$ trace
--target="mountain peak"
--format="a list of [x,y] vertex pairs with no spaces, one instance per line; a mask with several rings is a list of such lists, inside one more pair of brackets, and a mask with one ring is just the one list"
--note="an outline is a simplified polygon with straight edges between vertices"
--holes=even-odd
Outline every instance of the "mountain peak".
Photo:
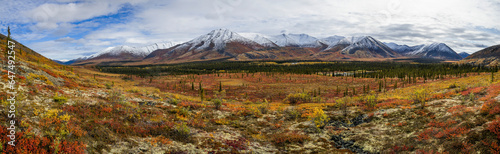
[[442,59],[453,60],[459,60],[463,58],[459,55],[452,49],[447,45],[444,43],[439,43],[433,42],[435,43],[425,44],[409,47],[410,51],[408,52],[400,52],[403,54],[407,56],[413,57],[432,58]]
[[462,53],[457,53],[463,58],[465,58],[469,56],[470,54],[466,52],[460,52]]
[[196,45],[191,47],[189,50],[203,49],[211,47],[213,47],[218,50],[224,48],[226,43],[227,43],[235,41],[244,42],[253,42],[253,41],[227,29],[222,28],[213,30],[207,34],[199,36],[199,37],[192,40],[183,44],[184,46],[188,46],[191,44],[198,44]]
[[238,33],[242,36],[256,42],[257,43],[265,47],[279,47],[271,41],[268,36],[262,34],[256,33]]
[[291,33],[287,34],[282,34],[269,38],[271,40],[277,45],[283,47],[289,46],[300,47],[315,47],[320,46],[319,41],[318,39],[307,34],[301,33],[303,34],[294,34]]

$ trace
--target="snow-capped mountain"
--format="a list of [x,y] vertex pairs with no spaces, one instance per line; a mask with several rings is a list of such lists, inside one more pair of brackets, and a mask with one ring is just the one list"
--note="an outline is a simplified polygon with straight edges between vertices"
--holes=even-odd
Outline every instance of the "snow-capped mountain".
[[339,41],[345,38],[344,36],[339,36],[336,35],[332,36],[320,39],[319,41],[322,43],[327,45],[330,46],[336,45]]
[[362,36],[360,37],[346,37],[340,40],[336,43],[329,46],[325,49],[314,55],[315,58],[319,59],[328,60],[340,59],[363,58],[385,58],[400,57],[401,55],[390,48],[381,42],[377,40],[370,36]]
[[240,33],[240,35],[253,41],[265,47],[278,47],[278,45],[277,45],[270,40],[268,36],[262,34],[254,33]]
[[82,57],[63,63],[69,65],[73,64],[90,63],[99,63],[95,61],[100,61],[104,59],[111,61],[136,61],[141,60],[152,52],[156,50],[169,48],[175,45],[171,42],[161,42],[139,47],[134,47],[123,45],[113,47],[109,47],[99,52],[89,56]]
[[123,46],[109,47],[99,52],[88,57],[88,59],[92,59],[101,57],[102,56],[119,56],[124,54],[128,54],[135,57],[143,57],[147,56],[148,53],[145,51],[139,48],[129,46],[125,45],[121,45]]
[[318,39],[309,35],[305,34],[282,34],[274,36],[273,36],[269,38],[272,42],[281,47],[316,47],[321,46]]
[[152,52],[159,49],[166,49],[171,47],[175,45],[171,42],[162,42],[158,43],[155,43],[150,45],[139,47],[133,47],[125,45],[117,46],[113,47],[109,47],[95,54],[85,57],[80,58],[83,59],[92,59],[102,57],[100,56],[113,57],[123,55],[125,54],[136,57],[143,58],[150,54]]
[[395,51],[401,54],[405,54],[407,53],[415,50],[414,48],[407,45],[399,45],[395,43],[389,42],[391,43],[383,43],[385,44],[390,48]]
[[430,51],[434,51],[448,53],[453,53],[457,54],[452,49],[445,44],[443,43],[431,43],[433,44],[428,44],[423,46],[417,50],[411,51],[413,52],[409,52],[408,55],[417,55],[425,53]]
[[386,43],[390,48],[399,53],[405,56],[411,57],[426,58],[431,58],[447,60],[459,60],[463,58],[455,52],[455,51],[445,44],[443,43],[421,44],[423,45],[410,46],[412,47],[405,45],[399,45],[395,43]]
[[353,55],[355,55],[355,57],[363,58],[378,57],[382,57],[386,58],[391,57],[397,57],[400,55],[399,54],[395,52],[390,48],[381,42],[377,40],[370,36],[363,36],[359,37],[355,37],[345,38],[343,40],[339,41],[339,44],[345,44],[350,43],[350,45],[340,51],[344,54]]
[[140,47],[141,50],[148,54],[149,54],[156,50],[161,49],[165,49],[175,46],[175,44],[171,42],[158,42],[160,43],[156,43],[146,46]]
[[239,54],[258,49],[264,48],[264,46],[254,41],[244,37],[238,34],[227,29],[216,29],[206,34],[184,43],[178,45],[168,49],[158,50],[153,52],[145,58],[146,60],[163,63],[169,60],[172,61],[192,61],[196,60],[217,59],[229,57],[235,57]]

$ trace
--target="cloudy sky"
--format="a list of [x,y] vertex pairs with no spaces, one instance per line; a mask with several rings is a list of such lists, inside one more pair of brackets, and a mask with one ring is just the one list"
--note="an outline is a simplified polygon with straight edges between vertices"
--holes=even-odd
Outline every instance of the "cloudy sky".
[[218,28],[226,28],[238,33],[252,32],[273,35],[284,33],[304,33],[320,38],[336,35],[347,36],[371,35],[380,41],[411,45],[438,42],[446,43],[457,52],[466,52],[471,53],[491,45],[500,44],[500,0],[418,0],[274,0],[116,0],[0,0],[0,32],[6,34],[7,25],[11,27],[13,38],[49,58],[61,60],[70,59],[93,54],[111,46],[121,45],[142,46],[158,42],[169,41],[181,43]]

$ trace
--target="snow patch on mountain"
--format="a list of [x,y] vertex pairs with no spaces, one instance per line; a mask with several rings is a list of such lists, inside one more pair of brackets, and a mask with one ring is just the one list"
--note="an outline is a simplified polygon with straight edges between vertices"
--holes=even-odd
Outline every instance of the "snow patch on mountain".
[[109,47],[95,54],[89,56],[83,57],[76,59],[77,60],[85,60],[90,59],[104,55],[119,56],[120,54],[127,53],[131,54],[138,57],[145,57],[155,50],[164,49],[170,48],[171,47],[175,45],[174,43],[170,42],[158,42],[160,43],[155,43],[150,45],[139,47],[133,47],[125,45],[117,46],[113,47]]
[[281,47],[291,46],[298,47],[315,47],[320,46],[319,41],[318,39],[309,35],[305,34],[282,34],[274,36],[273,36],[269,38],[271,40],[277,45]]
[[226,45],[226,43],[235,42],[242,42],[252,44],[256,43],[255,42],[238,34],[227,29],[216,29],[218,30],[213,30],[209,33],[198,37],[192,40],[182,44],[179,48],[190,46],[189,50],[205,49],[211,47],[212,47],[217,50],[219,50],[223,49]]
[[335,35],[333,36],[332,36],[320,39],[319,41],[324,44],[331,46],[335,45],[341,40],[345,38],[344,36],[339,36]]
[[399,53],[400,53],[404,54],[415,50],[414,47],[411,47],[407,45],[399,45],[395,43],[392,42],[388,43],[383,43],[393,50]]
[[163,49],[167,49],[176,45],[172,42],[158,42],[160,43],[155,43],[147,46],[141,47],[139,48],[148,54],[156,50]]
[[423,45],[422,47],[418,49],[408,53],[407,55],[416,55],[421,54],[425,52],[434,51],[446,53],[456,53],[452,49],[445,44],[443,43],[433,43],[431,44]]
[[346,44],[344,45],[350,44],[350,45],[343,49],[342,52],[348,52],[357,50],[362,49],[366,49],[374,51],[387,56],[393,57],[397,56],[393,53],[392,49],[387,46],[386,45],[370,36],[360,36],[358,37],[351,37],[345,38],[338,43],[340,43]]
[[269,36],[257,33],[239,33],[240,35],[253,41],[263,46],[268,47],[279,47],[269,39],[270,38]]

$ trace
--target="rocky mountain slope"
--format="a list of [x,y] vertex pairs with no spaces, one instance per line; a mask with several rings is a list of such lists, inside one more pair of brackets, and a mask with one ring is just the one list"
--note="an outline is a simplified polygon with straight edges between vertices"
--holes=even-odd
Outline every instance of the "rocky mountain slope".
[[500,64],[500,45],[496,45],[489,47],[476,52],[469,56],[460,62],[467,63],[476,65],[480,65],[499,66]]
[[231,31],[226,29],[218,29],[212,31],[209,33],[198,37],[192,40],[182,44],[177,45],[173,47],[167,49],[157,50],[153,52],[144,59],[144,61],[155,63],[167,63],[178,62],[193,61],[206,60],[226,58],[231,57],[235,57],[239,54],[255,50],[265,48],[264,46],[256,42],[242,36],[237,33]]
[[139,61],[143,59],[147,56],[154,51],[161,49],[166,49],[175,45],[171,42],[161,42],[159,43],[155,43],[147,46],[139,47],[133,47],[124,45],[112,47],[109,47],[95,54],[86,57],[82,57],[68,61],[61,64],[88,65],[100,65],[105,64],[109,62],[134,61]]
[[399,45],[395,43],[384,43],[388,46],[395,51],[403,55],[404,56],[418,58],[430,58],[448,60],[460,60],[463,58],[455,52],[455,51],[445,44],[443,43],[439,43],[425,44],[413,46],[403,45]]
[[381,42],[377,40],[370,36],[364,36],[360,37],[351,37],[345,38],[341,40],[337,43],[329,46],[327,48],[313,56],[313,57],[326,60],[331,59],[340,59],[363,58],[391,58],[400,57],[401,55],[390,48]]

